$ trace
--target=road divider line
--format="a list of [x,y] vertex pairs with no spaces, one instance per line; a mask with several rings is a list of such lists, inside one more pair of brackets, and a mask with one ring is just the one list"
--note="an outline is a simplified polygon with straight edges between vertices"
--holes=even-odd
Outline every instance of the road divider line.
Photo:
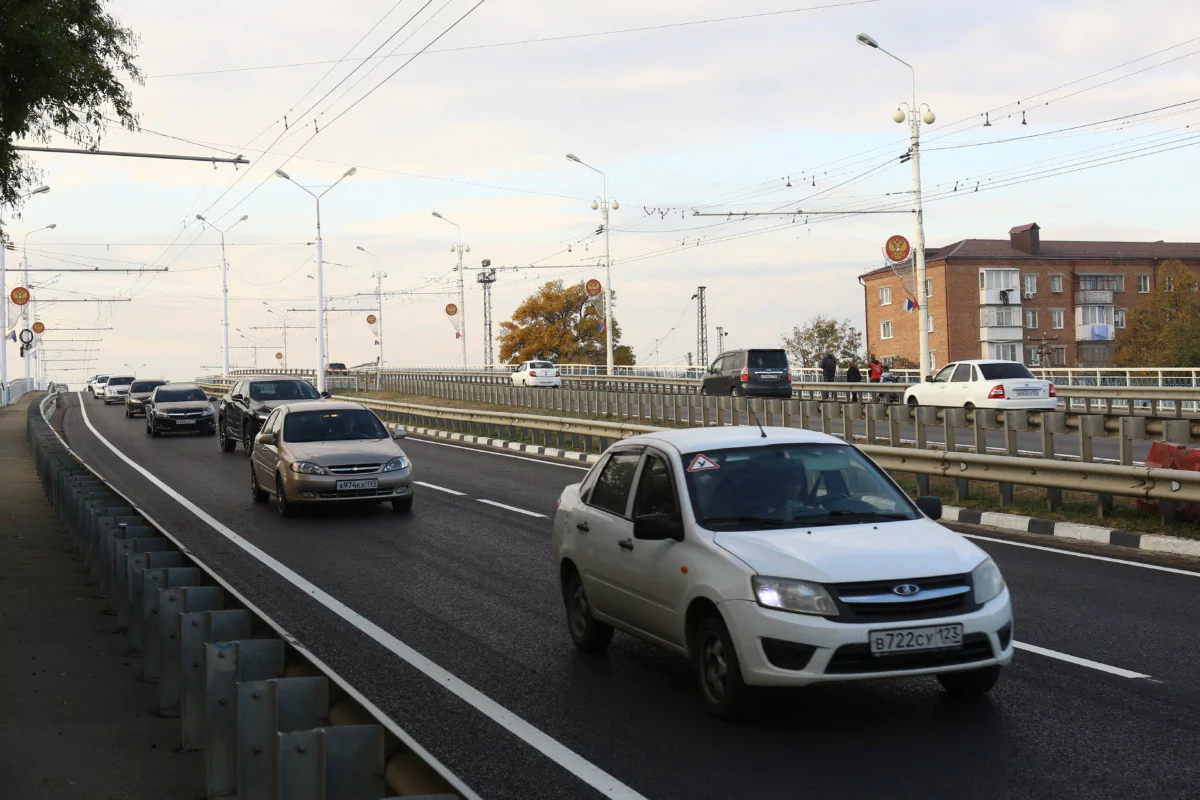
[[545,458],[536,458],[509,454],[488,449],[484,446],[476,447],[469,447],[420,438],[408,438],[405,443],[419,443],[464,450],[477,453],[526,461],[584,471],[590,470],[591,466],[579,466],[563,463]]
[[434,662],[303,577],[220,522],[113,445],[92,424],[79,394],[81,414],[87,428],[97,440],[133,469],[199,519],[294,586],[432,680],[604,796],[616,800],[648,800],[630,787]]
[[424,487],[456,496],[465,496],[466,493],[440,486],[420,481],[413,481],[413,483]]
[[[958,532],[966,538],[973,539],[1007,545],[1050,552],[1087,559],[1120,564],[1128,566],[1141,568],[1200,578],[1200,572],[1103,556],[1087,553],[1082,553],[1066,549],[1039,545],[1011,540]],[[1142,550],[1141,552],[1154,552]]]
[[501,508],[532,517],[547,519],[547,515],[522,509],[494,501],[485,499],[478,499],[478,502]]
[[1140,673],[1104,664],[1099,662],[1020,642],[1014,642],[1014,648],[1034,653],[1040,655],[1111,674],[1128,679],[1148,679],[1149,675]]

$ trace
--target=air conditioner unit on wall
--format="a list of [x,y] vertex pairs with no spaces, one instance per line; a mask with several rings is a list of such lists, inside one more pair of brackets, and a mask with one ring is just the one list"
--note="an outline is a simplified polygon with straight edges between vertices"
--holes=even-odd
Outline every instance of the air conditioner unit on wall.
[[1029,300],[1033,299],[1035,294],[1034,292],[1025,292],[1023,295],[1024,299]]

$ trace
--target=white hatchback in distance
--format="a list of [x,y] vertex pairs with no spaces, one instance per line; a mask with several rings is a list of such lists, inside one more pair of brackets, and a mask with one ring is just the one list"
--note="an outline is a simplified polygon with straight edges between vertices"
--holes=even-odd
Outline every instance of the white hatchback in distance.
[[727,427],[657,432],[627,439],[611,447],[581,483],[567,487],[560,498],[551,539],[571,637],[579,650],[603,651],[616,628],[689,658],[707,710],[719,717],[738,717],[752,706],[754,687],[782,687],[824,682],[935,675],[948,693],[970,695],[989,691],[1013,656],[1013,620],[1008,590],[995,563],[972,542],[937,523],[942,505],[935,497],[912,502],[889,476],[854,446],[820,433],[787,428]]
[[911,386],[905,391],[903,400],[906,404],[939,407],[1056,410],[1058,403],[1055,387],[1051,381],[1037,378],[1023,365],[1017,362],[998,360],[967,360],[948,364],[936,373],[932,381]]
[[562,381],[560,371],[551,362],[534,360],[521,363],[510,376],[514,386],[529,387],[539,387],[562,388]]

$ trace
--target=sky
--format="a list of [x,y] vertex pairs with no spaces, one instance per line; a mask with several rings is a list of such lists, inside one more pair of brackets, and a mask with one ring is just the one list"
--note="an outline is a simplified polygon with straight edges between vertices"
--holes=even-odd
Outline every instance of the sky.
[[[907,128],[890,117],[913,93],[909,68],[854,40],[863,31],[915,68],[917,99],[937,115],[921,132],[926,241],[930,248],[966,238],[1004,238],[1012,226],[1037,221],[1044,239],[1197,240],[1192,202],[1200,155],[1200,32],[1200,5],[1144,0],[1134,9],[1115,0],[875,0],[782,0],[567,3],[539,0],[360,0],[337,8],[310,0],[213,1],[201,7],[145,0],[111,0],[107,9],[141,37],[137,60],[147,79],[132,91],[142,131],[107,130],[104,149],[250,159],[250,165],[37,153],[34,160],[51,190],[4,217],[10,239],[8,290],[21,283],[20,261],[27,256],[52,379],[76,385],[93,373],[128,370],[182,381],[219,371],[222,363],[221,236],[195,219],[201,213],[226,233],[231,359],[236,368],[276,366],[288,323],[287,367],[315,367],[316,204],[297,184],[322,193],[350,167],[358,168],[321,201],[331,361],[371,363],[379,352],[365,315],[376,312],[374,272],[381,271],[384,362],[389,365],[455,365],[461,356],[445,304],[458,303],[457,228],[431,215],[435,210],[462,227],[467,361],[483,363],[481,260],[500,268],[491,296],[497,325],[545,281],[605,280],[600,213],[589,206],[605,191],[600,175],[564,157],[571,152],[606,175],[608,197],[620,203],[609,223],[616,316],[640,364],[682,364],[697,349],[695,287],[707,286],[710,358],[718,352],[716,326],[727,330],[726,347],[778,346],[782,336],[820,313],[863,323],[863,293],[856,276],[881,265],[881,246],[895,232],[915,238],[912,213],[730,217],[738,211],[895,211],[912,207]],[[8,342],[9,378],[22,377],[25,364]],[[90,266],[164,272],[54,272]]]

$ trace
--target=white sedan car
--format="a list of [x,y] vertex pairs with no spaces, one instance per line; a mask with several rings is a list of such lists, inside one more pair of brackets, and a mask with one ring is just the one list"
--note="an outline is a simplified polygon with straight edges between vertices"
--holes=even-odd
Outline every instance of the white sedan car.
[[664,431],[626,439],[610,448],[581,483],[564,489],[553,525],[553,549],[571,637],[579,650],[603,651],[616,628],[689,658],[706,706],[717,717],[736,717],[752,707],[754,687],[795,686],[824,682],[935,675],[948,693],[970,695],[989,691],[1013,656],[1013,621],[1008,589],[995,563],[972,542],[937,523],[942,505],[936,498],[909,499],[890,477],[854,446],[825,434],[789,428],[727,427]]
[[535,361],[522,362],[511,375],[511,379],[514,386],[529,387],[539,387],[562,388],[561,374],[557,367],[549,361]]
[[942,407],[1055,410],[1059,403],[1052,381],[1037,378],[1024,366],[1018,362],[998,360],[967,360],[947,364],[934,376],[932,381],[912,386],[905,391],[903,401],[910,405]]

